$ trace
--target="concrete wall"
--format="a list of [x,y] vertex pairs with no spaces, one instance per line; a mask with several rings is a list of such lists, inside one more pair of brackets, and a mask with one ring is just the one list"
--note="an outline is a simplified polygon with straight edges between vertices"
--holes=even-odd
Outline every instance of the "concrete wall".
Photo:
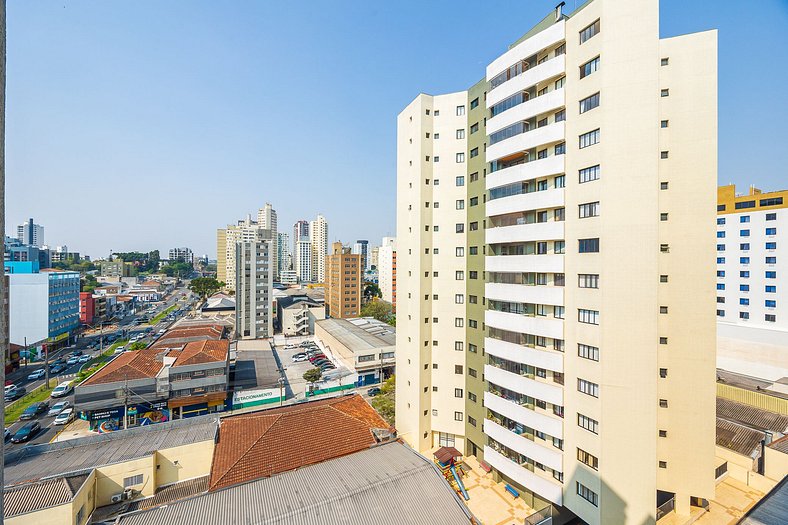
[[155,463],[159,468],[156,473],[156,486],[159,487],[186,480],[207,475],[210,473],[215,442],[211,441],[204,441],[196,443],[161,450],[156,453]]

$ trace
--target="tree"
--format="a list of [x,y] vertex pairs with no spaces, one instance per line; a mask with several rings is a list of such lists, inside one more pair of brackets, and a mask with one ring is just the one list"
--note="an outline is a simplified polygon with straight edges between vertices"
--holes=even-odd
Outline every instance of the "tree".
[[310,383],[314,383],[319,381],[322,376],[322,370],[319,368],[313,368],[306,371],[303,375],[303,379]]
[[380,393],[377,396],[373,397],[370,403],[372,407],[376,410],[383,419],[392,426],[395,426],[395,376],[391,376],[382,384]]
[[132,350],[139,350],[147,348],[147,344],[141,341],[137,341],[130,345],[129,349]]
[[193,292],[199,295],[204,299],[213,294],[225,286],[226,284],[214,278],[201,277],[190,280],[189,289]]
[[183,262],[172,262],[160,268],[161,272],[170,277],[175,276],[181,277],[189,275],[194,271],[193,265],[191,263]]
[[81,287],[81,292],[88,292],[92,293],[99,284],[95,276],[91,274],[87,274],[82,277],[80,281]]
[[374,300],[364,305],[361,310],[361,317],[372,317],[383,322],[387,322],[392,313],[392,304],[379,299],[374,299]]
[[363,294],[366,301],[369,301],[375,298],[382,298],[382,293],[378,285],[370,282],[366,284]]

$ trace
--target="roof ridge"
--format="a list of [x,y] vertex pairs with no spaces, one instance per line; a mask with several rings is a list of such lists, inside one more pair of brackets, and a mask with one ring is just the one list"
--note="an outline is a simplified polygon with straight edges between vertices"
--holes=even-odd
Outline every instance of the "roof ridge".
[[[256,444],[265,436],[276,423],[281,418],[282,414],[269,414],[269,416],[275,416],[275,418],[268,427],[250,445],[250,446],[243,451],[232,464],[227,467],[225,471],[216,481],[216,483],[209,483],[209,489],[222,481],[227,474],[235,467]],[[214,461],[217,455],[214,451]],[[213,464],[212,469],[213,471]]]
[[[390,429],[392,426],[382,427],[372,427],[368,422],[361,419],[353,415],[338,409],[333,405],[338,404],[345,402],[349,402],[355,399],[357,395],[353,395],[355,396],[350,396],[346,399],[341,399],[341,397],[337,403],[331,403],[327,405],[337,411],[349,417],[358,421],[366,426],[370,427],[370,431],[373,428],[383,428]],[[375,416],[385,423],[381,416],[373,409]]]

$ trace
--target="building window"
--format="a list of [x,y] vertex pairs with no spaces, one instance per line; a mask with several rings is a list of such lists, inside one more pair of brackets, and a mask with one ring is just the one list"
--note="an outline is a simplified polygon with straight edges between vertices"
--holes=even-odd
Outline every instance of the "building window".
[[565,143],[559,143],[561,144],[557,144],[554,148],[554,154],[557,155],[561,155],[565,154]]
[[660,368],[659,370],[659,374],[660,378],[667,378],[668,374],[668,372],[667,368]]
[[669,89],[661,89],[660,94],[661,97],[668,97],[669,95]]
[[463,152],[459,152],[461,153],[456,153],[456,163],[464,163],[465,161],[465,153]]
[[464,325],[464,318],[460,318],[455,318],[455,327],[457,327],[462,328]]
[[582,358],[594,361],[599,361],[599,348],[592,346],[578,343],[578,356]]
[[455,255],[458,257],[464,257],[464,247],[456,247],[455,250]]
[[579,148],[582,149],[598,143],[600,138],[600,128],[592,131],[579,135]]
[[581,30],[579,34],[580,40],[580,44],[582,44],[597,34],[600,30],[600,21],[598,18],[597,20],[582,30]]
[[577,383],[577,388],[579,392],[589,395],[593,397],[599,397],[599,385],[595,383],[582,379],[578,378]]
[[[463,373],[463,365],[456,365],[454,366],[455,372],[455,374],[460,375],[464,374]],[[462,397],[462,395],[461,395],[457,397]]]
[[667,120],[661,120],[660,124],[661,128],[668,128],[669,126],[669,121]]
[[586,112],[599,106],[600,102],[600,93],[598,92],[590,96],[579,101],[579,111],[581,114]]
[[765,307],[768,308],[776,308],[776,301],[774,300],[765,300]]
[[775,197],[777,198],[773,198],[761,199],[759,203],[761,207],[765,206],[769,206],[782,205],[783,203],[783,198],[781,197]]
[[599,252],[599,238],[591,238],[587,239],[579,239],[578,243],[579,249],[579,253],[595,253]]
[[475,369],[469,368],[468,371],[469,376],[476,378],[477,376],[477,372]]
[[767,213],[765,219],[767,221],[777,220],[776,219],[776,213]]
[[459,388],[455,388],[454,390],[454,394],[456,398],[463,398],[463,389]]
[[464,417],[463,412],[457,411],[455,411],[454,414],[454,420],[457,421],[464,421]]
[[765,321],[768,322],[776,322],[776,315],[772,314],[765,314]]
[[766,235],[771,236],[776,235],[777,233],[777,229],[775,228],[766,228]]
[[471,110],[476,108],[479,104],[479,99],[478,97],[476,98],[470,102],[470,108]]
[[578,322],[588,324],[599,325],[599,312],[594,310],[582,309],[578,309]]
[[669,151],[661,151],[660,153],[660,157],[661,159],[665,159],[669,158]]
[[463,176],[457,176],[455,180],[456,186],[464,186],[465,184],[465,177]]
[[476,427],[477,425],[476,419],[472,417],[469,414],[468,419],[468,423],[472,426]]
[[142,484],[144,480],[143,474],[138,474],[133,476],[127,477],[123,479],[123,485],[124,489],[127,488]]
[[599,179],[600,175],[600,165],[596,165],[590,167],[579,170],[579,183],[583,183]]
[[598,470],[598,458],[583,450],[579,448],[577,450],[577,459],[581,462],[587,465],[595,470]]
[[456,233],[463,233],[464,231],[464,223],[457,223],[456,226]]
[[580,78],[582,79],[598,70],[600,62],[600,57],[598,56],[593,59],[580,66]]
[[668,401],[665,399],[660,399],[659,402],[659,407],[662,408],[668,408]]
[[667,469],[667,462],[665,461],[660,461],[658,462],[659,468]]
[[559,122],[565,121],[565,110],[561,110],[557,112],[556,112],[554,116],[554,120],[556,123]]
[[598,288],[599,278],[599,274],[578,274],[578,284],[579,288]]
[[455,341],[455,351],[462,351],[464,350],[464,346],[462,341]]
[[740,236],[743,237],[749,237],[750,235],[750,230],[748,229],[744,229],[740,230]]
[[595,434],[598,434],[598,422],[593,419],[578,413],[577,418],[578,426],[587,430]]
[[464,295],[462,294],[455,294],[455,304],[463,304],[464,302]]
[[478,123],[474,123],[470,128],[470,133],[473,134],[479,131],[479,125]]
[[595,217],[599,215],[599,202],[598,201],[579,205],[579,218]]
[[460,200],[456,200],[455,206],[457,210],[461,210],[465,209],[465,201],[462,199],[458,199]]
[[456,107],[456,116],[461,116],[465,115],[465,106],[463,105],[461,105]]
[[745,209],[754,208],[756,205],[755,200],[749,200],[751,201],[747,201],[737,202],[735,204],[735,209]]

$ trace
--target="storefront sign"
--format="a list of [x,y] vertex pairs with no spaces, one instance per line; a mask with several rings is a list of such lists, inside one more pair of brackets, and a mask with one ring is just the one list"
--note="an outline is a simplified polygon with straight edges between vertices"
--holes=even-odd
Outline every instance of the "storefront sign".
[[280,399],[280,389],[276,388],[274,389],[257,390],[235,391],[233,394],[233,406],[237,408],[247,406],[252,406],[274,401]]

